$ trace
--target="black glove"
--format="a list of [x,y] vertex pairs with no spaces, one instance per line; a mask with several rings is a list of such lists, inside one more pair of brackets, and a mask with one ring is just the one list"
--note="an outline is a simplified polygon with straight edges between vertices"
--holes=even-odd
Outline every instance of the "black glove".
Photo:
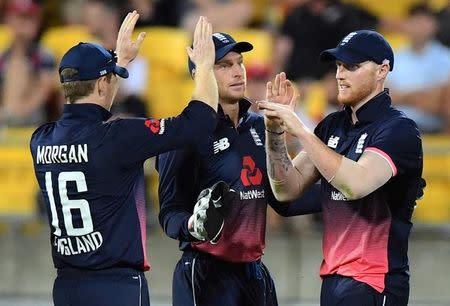
[[215,244],[220,238],[224,224],[224,219],[231,204],[236,197],[236,193],[234,190],[230,189],[228,184],[222,181],[218,181],[211,188],[207,188],[201,191],[198,197],[196,205],[195,205],[193,214],[190,218],[188,223],[192,225],[189,230],[192,235],[196,238],[203,241],[210,241],[210,243]]

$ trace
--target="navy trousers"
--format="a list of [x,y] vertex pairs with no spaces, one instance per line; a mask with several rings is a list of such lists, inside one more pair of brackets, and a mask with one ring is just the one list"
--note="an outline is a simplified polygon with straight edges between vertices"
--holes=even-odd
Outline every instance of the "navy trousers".
[[208,254],[192,251],[185,251],[176,266],[173,277],[173,306],[278,306],[276,293],[272,277],[270,275],[268,270],[261,261],[246,263],[236,263],[226,262]]
[[381,293],[365,283],[357,281],[352,278],[339,275],[331,275],[323,277],[323,281],[321,291],[320,305],[323,306],[407,306],[408,302],[408,295],[399,295],[391,293],[386,290]]
[[54,306],[150,306],[150,303],[147,282],[143,272],[127,268],[115,268],[97,271],[89,271],[69,269],[58,270],[58,275],[54,282],[53,293]]

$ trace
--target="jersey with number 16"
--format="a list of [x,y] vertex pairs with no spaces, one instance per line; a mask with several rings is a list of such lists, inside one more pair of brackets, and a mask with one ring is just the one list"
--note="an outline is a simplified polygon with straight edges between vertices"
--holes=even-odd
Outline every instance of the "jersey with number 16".
[[33,134],[30,145],[36,176],[46,204],[50,228],[50,240],[55,268],[70,268],[96,270],[114,267],[129,267],[144,271],[150,268],[146,253],[145,194],[143,164],[146,159],[162,152],[196,143],[202,134],[213,130],[216,124],[215,111],[207,105],[197,101],[192,101],[179,117],[159,120],[149,119],[120,119],[108,121],[111,115],[106,109],[94,104],[69,104],[64,106],[64,111],[60,120],[40,126]]

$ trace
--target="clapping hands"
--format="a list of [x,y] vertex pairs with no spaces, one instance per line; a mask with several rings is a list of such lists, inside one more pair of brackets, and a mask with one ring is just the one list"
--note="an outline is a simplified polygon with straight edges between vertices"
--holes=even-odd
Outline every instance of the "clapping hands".
[[260,110],[264,110],[266,129],[273,132],[278,133],[282,132],[283,130],[295,136],[299,129],[303,128],[304,125],[294,112],[297,98],[294,94],[294,89],[292,83],[286,77],[285,73],[282,72],[276,75],[274,82],[268,82],[266,86],[266,100],[258,102],[258,107]]

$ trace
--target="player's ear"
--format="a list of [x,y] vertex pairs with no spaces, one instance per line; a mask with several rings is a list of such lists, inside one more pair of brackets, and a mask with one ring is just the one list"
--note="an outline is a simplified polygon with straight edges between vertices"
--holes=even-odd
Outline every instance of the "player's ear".
[[388,62],[384,62],[380,65],[379,66],[378,75],[378,79],[381,80],[386,79],[387,75],[390,70],[390,66]]
[[96,89],[99,96],[105,96],[107,93],[107,88],[109,85],[109,83],[106,77],[107,76],[103,76],[99,78],[96,83]]

